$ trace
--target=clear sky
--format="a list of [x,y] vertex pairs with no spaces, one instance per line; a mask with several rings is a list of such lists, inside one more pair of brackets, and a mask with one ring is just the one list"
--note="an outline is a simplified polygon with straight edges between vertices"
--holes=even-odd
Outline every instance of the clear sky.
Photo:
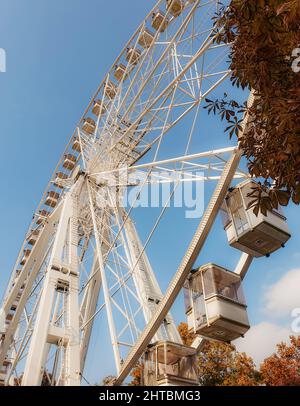
[[[5,49],[7,57],[7,73],[0,73],[0,125],[1,157],[0,162],[1,184],[0,215],[1,240],[0,251],[0,296],[3,292],[32,215],[51,174],[89,99],[129,37],[155,3],[153,0],[117,0],[113,1],[91,0],[0,0],[0,48]],[[292,236],[287,246],[270,257],[255,260],[245,280],[244,286],[252,328],[239,347],[248,351],[258,362],[266,355],[273,351],[275,343],[291,334],[291,310],[300,306],[297,290],[300,282],[300,223],[299,208],[292,205],[284,211],[288,218]],[[149,255],[155,269],[160,269],[158,280],[165,289],[182,255],[182,239],[187,244],[196,225],[195,221],[178,219],[179,224],[176,229],[162,228],[160,240],[151,245]],[[238,260],[238,252],[228,247],[219,219],[214,232],[210,237],[198,263],[209,261],[218,263],[232,269]],[[111,353],[98,353],[97,348],[101,345],[103,332],[96,331],[92,354],[88,358],[90,365],[85,375],[91,383],[99,381],[106,375],[113,372]],[[201,150],[230,145],[227,136],[223,134],[220,124],[215,122],[214,131],[217,135],[213,147],[207,137]],[[173,308],[177,323],[185,318],[180,299]],[[205,129],[212,129],[204,111],[201,115]],[[170,146],[169,156],[174,156],[175,150]],[[144,221],[142,213],[139,220]],[[169,252],[172,256],[162,255]],[[100,364],[103,372],[99,373]]]

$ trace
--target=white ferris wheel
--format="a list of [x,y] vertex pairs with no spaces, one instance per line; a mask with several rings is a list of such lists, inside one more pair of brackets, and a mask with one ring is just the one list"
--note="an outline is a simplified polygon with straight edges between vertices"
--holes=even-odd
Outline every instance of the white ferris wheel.
[[[106,315],[108,331],[115,367],[113,385],[120,385],[140,359],[144,365],[143,384],[148,385],[197,385],[195,356],[205,339],[230,341],[243,335],[250,328],[241,288],[241,282],[253,258],[271,253],[287,241],[289,234],[282,212],[274,212],[256,217],[247,207],[247,196],[252,180],[239,166],[242,152],[237,146],[211,150],[193,150],[193,139],[198,123],[202,102],[226,81],[230,74],[225,64],[229,45],[216,43],[212,18],[219,8],[218,0],[159,0],[129,40],[98,88],[82,116],[54,172],[34,215],[17,259],[1,306],[0,321],[0,385],[41,385],[45,379],[49,385],[81,385],[94,323],[101,313]],[[147,255],[150,241],[161,238],[158,230],[178,187],[184,183],[204,182],[208,181],[215,186],[198,226],[166,291],[162,291]],[[192,269],[220,210],[223,214],[229,244],[241,251],[241,258],[234,272],[212,263]],[[139,237],[140,227],[134,213],[143,190],[152,186],[159,187],[169,184],[168,195],[147,232],[143,228],[143,238]],[[196,334],[192,346],[183,345],[170,311],[171,307],[183,288],[185,293],[188,328]],[[169,155],[164,141],[169,139],[181,153],[176,157]],[[124,199],[132,189],[133,194],[125,206]],[[247,125],[247,115],[242,122],[243,132]],[[236,178],[239,183],[235,187],[229,188]],[[143,208],[144,217],[151,209]]]

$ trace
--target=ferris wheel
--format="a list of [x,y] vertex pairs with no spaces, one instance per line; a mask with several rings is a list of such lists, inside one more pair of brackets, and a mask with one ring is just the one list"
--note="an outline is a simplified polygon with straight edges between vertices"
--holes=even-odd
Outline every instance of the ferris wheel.
[[[226,67],[228,45],[216,43],[212,18],[219,8],[217,0],[159,0],[129,40],[100,85],[83,114],[54,172],[34,215],[15,265],[1,306],[0,329],[0,385],[40,385],[44,379],[51,385],[81,385],[95,318],[105,312],[117,378],[111,384],[120,385],[142,356],[144,364],[144,383],[168,385],[197,384],[194,358],[204,339],[232,340],[244,334],[249,326],[240,284],[254,256],[268,255],[287,241],[289,234],[283,213],[273,213],[267,219],[262,215],[252,217],[247,205],[247,192],[252,185],[248,174],[238,167],[242,153],[237,147],[192,151],[193,139],[202,101],[222,85],[230,73]],[[163,293],[147,255],[147,249],[151,241],[159,238],[158,228],[178,187],[183,183],[215,181],[215,188],[197,229],[167,290]],[[229,244],[243,252],[234,273],[212,263],[190,273],[217,216],[222,210]],[[145,187],[170,184],[169,194],[149,230],[140,237],[139,225],[134,215],[136,205]],[[183,345],[170,310],[181,289],[186,290],[188,326],[197,336],[192,346]],[[178,157],[170,156],[165,145],[166,138],[178,146]],[[238,186],[228,192],[233,179],[241,181]],[[124,200],[130,190],[134,191],[126,206]],[[244,116],[243,130],[247,127],[248,117]]]

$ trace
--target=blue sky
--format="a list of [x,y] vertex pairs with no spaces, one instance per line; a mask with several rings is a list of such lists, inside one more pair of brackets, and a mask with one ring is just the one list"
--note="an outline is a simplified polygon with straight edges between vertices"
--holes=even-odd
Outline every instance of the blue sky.
[[[0,48],[5,49],[7,56],[7,73],[0,73],[0,130],[1,152],[0,169],[1,179],[0,222],[1,231],[0,260],[0,295],[1,297],[32,215],[50,176],[89,99],[129,37],[154,4],[154,0],[117,0],[109,2],[102,0],[0,0]],[[244,340],[254,358],[260,343],[257,337],[271,343],[273,336],[281,340],[289,334],[291,321],[290,311],[298,305],[293,280],[299,281],[299,271],[288,272],[299,269],[300,251],[300,223],[299,208],[291,205],[285,211],[288,218],[292,237],[287,246],[270,257],[255,260],[245,280],[244,286],[251,323],[254,327],[252,335]],[[166,223],[160,232],[160,240],[150,246],[149,255],[155,270],[159,269],[158,276],[161,286],[165,289],[198,222],[178,216],[177,226]],[[219,219],[197,264],[212,261],[233,269],[238,259],[239,252],[229,248]],[[226,146],[230,144],[217,119],[209,121],[205,112],[201,112],[201,123],[209,135],[212,130],[216,136],[205,138],[198,146],[200,150]],[[100,381],[103,376],[113,372],[111,354],[99,353],[99,358],[89,355],[90,366],[85,373],[90,382]],[[178,322],[184,319],[182,300],[178,299],[173,312]],[[97,353],[97,338],[101,341],[100,332],[96,330],[93,345],[93,354]],[[176,154],[176,148],[169,144],[169,156]],[[284,312],[278,311],[278,302],[283,303]],[[140,212],[140,221],[148,221]],[[99,365],[106,366],[99,374]]]

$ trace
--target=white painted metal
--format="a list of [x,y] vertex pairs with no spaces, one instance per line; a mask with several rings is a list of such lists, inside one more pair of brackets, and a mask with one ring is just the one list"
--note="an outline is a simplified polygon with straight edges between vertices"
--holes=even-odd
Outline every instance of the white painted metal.
[[197,355],[195,349],[190,346],[167,341],[163,341],[161,342],[156,342],[147,349],[144,356],[143,384],[147,386],[198,386],[199,378],[197,369]]
[[1,307],[0,312],[0,334],[4,334],[6,330],[5,320],[6,316],[4,311]]
[[229,217],[226,221],[225,228],[229,244],[234,247],[239,249],[255,257],[259,257],[264,255],[268,255],[283,246],[290,238],[290,234],[286,220],[282,212],[280,207],[276,210],[268,210],[266,216],[260,211],[257,216],[253,212],[253,208],[249,206],[253,200],[249,195],[257,184],[252,180],[247,180],[237,185],[233,190],[229,192],[226,201],[226,209]]
[[99,266],[97,258],[95,258],[91,270],[91,274],[88,286],[85,292],[85,296],[82,302],[80,312],[82,316],[82,323],[81,327],[82,331],[82,337],[80,345],[80,369],[82,375],[85,363],[89,344],[92,332],[93,324],[94,321],[93,316],[95,314],[98,300],[99,294],[101,287],[101,274],[99,270]]
[[[0,337],[0,373],[5,376],[6,384],[15,379],[23,385],[38,385],[46,378],[51,385],[79,385],[83,374],[95,318],[105,309],[119,384],[126,377],[152,339],[167,340],[177,343],[182,342],[169,311],[208,235],[231,180],[248,176],[238,167],[241,151],[233,148],[190,154],[189,149],[201,101],[230,75],[222,64],[226,56],[226,47],[215,46],[213,29],[210,18],[218,8],[218,0],[185,2],[182,12],[177,18],[168,10],[162,24],[168,19],[169,23],[163,33],[159,26],[147,46],[141,46],[141,34],[152,24],[152,14],[166,5],[165,0],[159,0],[128,42],[89,103],[48,185],[36,211],[15,265],[2,305],[6,320],[5,332]],[[132,219],[133,205],[125,211],[104,181],[106,176],[117,174],[125,168],[130,172],[145,171],[145,185],[154,169],[190,175],[189,181],[217,180],[218,184],[187,252],[165,295],[163,295],[147,256],[146,248],[165,212],[165,206],[143,245]],[[193,111],[194,117],[184,154],[176,158],[160,159],[159,154],[164,139],[180,121]],[[114,79],[115,65],[124,67],[124,75],[117,83]],[[127,55],[127,48],[141,52],[136,61]],[[121,197],[130,184],[115,184]],[[29,238],[34,230],[39,230],[34,246],[29,244]],[[55,198],[50,206],[45,204],[50,191]],[[150,156],[145,164],[136,164],[140,159]],[[200,170],[204,172],[202,178],[193,174]],[[24,249],[26,254],[22,262]]]
[[[165,315],[169,310],[182,287],[204,243],[224,200],[231,182],[238,167],[242,154],[242,150],[237,148],[234,152],[224,168],[223,172],[194,236],[187,251],[185,256],[167,290],[162,301],[153,317],[144,330],[135,346],[131,351],[128,356],[119,375],[113,385],[119,385],[126,377],[146,348],[153,336],[156,332]],[[241,134],[246,130],[249,121],[249,117],[246,113],[241,124]],[[253,92],[251,92],[248,101],[248,105],[251,106],[254,100]],[[194,344],[200,349],[201,343]]]
[[190,275],[185,286],[185,299],[186,311],[188,322],[188,330],[209,338],[226,342],[230,342],[244,335],[249,330],[249,324],[244,296],[243,293],[240,276],[218,265],[210,263],[202,266],[195,272]]
[[234,271],[236,273],[239,275],[240,275],[241,279],[245,279],[244,278],[253,260],[253,257],[250,255],[246,253],[242,253],[239,261]]
[[[140,302],[142,304],[144,316],[147,324],[150,321],[158,305],[163,297],[161,289],[154,275],[154,273],[147,257],[144,251],[138,235],[132,220],[129,217],[124,226],[125,233],[130,253],[132,271]],[[177,343],[181,343],[181,339],[172,316],[167,314],[160,328],[154,336],[154,341],[160,341],[165,340]]]
[[121,370],[120,369],[121,359],[118,347],[118,343],[116,331],[112,313],[111,299],[104,268],[104,262],[102,248],[102,241],[100,241],[98,227],[96,219],[94,202],[92,196],[89,183],[88,186],[87,184],[90,205],[92,220],[95,236],[96,242],[97,258],[99,265],[104,295],[106,306],[108,321],[114,354],[115,359],[115,363],[117,371]]
[[[246,275],[246,274],[250,267],[253,260],[252,256],[246,253],[242,253],[234,272],[238,274],[241,278],[243,280]],[[205,343],[209,339],[197,334],[191,346],[195,348],[196,348],[197,353],[203,350]]]
[[[34,329],[32,336],[27,360],[22,381],[22,386],[29,386],[40,385],[43,378],[45,364],[49,349],[49,344],[63,347],[62,371],[60,377],[60,384],[67,385],[80,385],[80,353],[79,348],[80,344],[79,333],[78,274],[77,252],[78,240],[78,220],[76,191],[82,182],[80,179],[79,184],[75,184],[65,199],[46,275]],[[66,301],[63,305],[63,314],[59,323],[59,315],[54,304],[55,292],[58,300]],[[65,247],[67,252],[64,252]]]
[[131,351],[128,356],[119,375],[113,385],[117,385],[121,384],[140,357],[144,351],[170,309],[182,287],[204,243],[215,220],[238,165],[241,157],[241,150],[236,150],[226,165],[221,178],[215,190],[193,238],[179,267],[155,313],[138,340],[135,346]]
[[2,338],[0,348],[0,365],[2,365],[5,359],[10,359],[9,350],[13,342],[15,333],[26,303],[32,294],[34,294],[33,287],[46,256],[47,252],[47,247],[56,228],[56,223],[58,220],[61,213],[61,204],[48,219],[50,220],[46,223],[41,232],[38,240],[35,246],[33,247],[31,255],[20,274],[15,275],[11,282],[11,289],[9,295],[7,295],[3,303],[3,310],[7,316],[10,312],[14,303],[17,303],[12,319],[7,322],[5,335]]

